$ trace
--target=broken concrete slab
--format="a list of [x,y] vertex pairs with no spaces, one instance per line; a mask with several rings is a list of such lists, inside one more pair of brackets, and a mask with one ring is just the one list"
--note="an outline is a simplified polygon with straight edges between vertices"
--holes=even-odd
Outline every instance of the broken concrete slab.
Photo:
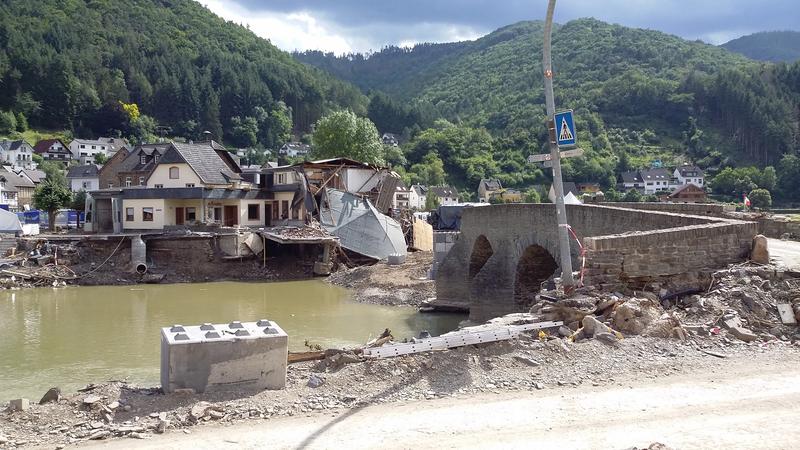
[[747,342],[752,342],[758,339],[758,336],[750,330],[740,326],[738,327],[733,327],[728,330],[729,333],[738,339]]
[[776,305],[782,322],[784,324],[798,324],[797,319],[794,312],[791,304],[785,304],[779,303]]
[[14,399],[9,402],[9,409],[12,411],[24,412],[29,409],[30,403],[28,399],[24,398]]

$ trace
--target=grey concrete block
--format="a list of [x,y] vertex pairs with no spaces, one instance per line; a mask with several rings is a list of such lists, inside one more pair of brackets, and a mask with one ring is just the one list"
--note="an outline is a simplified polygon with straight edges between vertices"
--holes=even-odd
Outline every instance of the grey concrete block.
[[257,322],[232,322],[228,324],[204,324],[200,326],[186,326],[176,325],[161,329],[161,388],[168,393],[180,389],[193,389],[197,393],[246,388],[259,389],[281,389],[285,387],[288,352],[288,336],[275,322],[261,320]]

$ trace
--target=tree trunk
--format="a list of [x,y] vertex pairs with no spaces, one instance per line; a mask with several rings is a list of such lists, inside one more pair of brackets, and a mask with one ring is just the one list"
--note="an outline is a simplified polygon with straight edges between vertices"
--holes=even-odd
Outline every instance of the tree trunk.
[[48,211],[49,227],[51,231],[55,231],[56,229],[55,219],[56,217],[56,211]]

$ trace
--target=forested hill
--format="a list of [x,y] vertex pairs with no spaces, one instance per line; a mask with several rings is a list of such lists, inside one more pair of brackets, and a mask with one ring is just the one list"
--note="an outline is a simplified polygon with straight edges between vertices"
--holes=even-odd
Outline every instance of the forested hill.
[[[142,113],[154,117],[160,125],[172,127],[175,134],[190,136],[209,129],[216,138],[251,120],[257,121],[261,131],[268,132],[270,122],[286,121],[289,112],[279,101],[291,108],[295,130],[304,131],[327,110],[345,108],[365,113],[367,100],[358,89],[319,70],[305,66],[240,25],[227,22],[193,0],[4,0],[0,5],[0,110],[23,114],[33,127],[74,129],[83,135],[103,133],[121,127],[119,102],[136,103]],[[259,141],[268,141],[271,136],[259,136]]]
[[760,32],[738,38],[730,41],[722,45],[726,49],[746,56],[755,60],[778,62],[792,62],[800,60],[800,31],[772,31],[770,32]]
[[[555,28],[553,50],[557,107],[576,109],[581,146],[592,150],[590,156],[606,167],[625,150],[631,157],[650,150],[668,155],[682,154],[707,166],[717,166],[733,161],[774,164],[786,153],[797,150],[800,65],[764,65],[718,47],[651,30],[634,29],[590,19],[578,19]],[[299,60],[324,69],[367,90],[376,89],[388,93],[396,101],[414,106],[419,118],[441,116],[456,122],[488,129],[493,135],[510,137],[521,146],[544,142],[544,102],[541,71],[542,22],[521,22],[500,29],[478,40],[453,44],[423,44],[410,49],[389,48],[365,58],[358,55],[335,56],[312,51],[295,55]],[[402,122],[385,125],[397,132]]]

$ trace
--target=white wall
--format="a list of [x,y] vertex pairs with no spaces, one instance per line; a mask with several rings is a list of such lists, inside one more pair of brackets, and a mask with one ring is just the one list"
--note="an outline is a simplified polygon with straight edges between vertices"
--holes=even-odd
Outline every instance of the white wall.
[[[130,229],[139,230],[152,229],[159,230],[163,229],[165,224],[165,203],[164,199],[123,199],[122,211],[123,229],[132,230]],[[148,207],[153,208],[153,221],[143,221],[143,208]],[[134,220],[130,221],[127,220],[127,208],[134,208]]]
[[[165,188],[186,187],[186,184],[194,184],[195,187],[203,187],[204,185],[201,180],[188,164],[184,163],[176,164],[159,164],[152,173],[147,181],[147,186],[152,188],[159,184]],[[177,166],[179,178],[175,179],[171,179],[169,175],[169,169]],[[138,180],[132,184],[134,185],[138,184]]]
[[385,173],[381,174],[377,174],[374,170],[370,169],[350,168],[343,169],[344,175],[344,184],[346,191],[354,193],[368,191],[377,186],[386,175]]
[[[81,190],[90,191],[99,189],[99,178],[95,177],[88,178],[70,178],[70,187],[73,192],[77,192]],[[83,186],[84,182],[87,183],[87,186]]]

